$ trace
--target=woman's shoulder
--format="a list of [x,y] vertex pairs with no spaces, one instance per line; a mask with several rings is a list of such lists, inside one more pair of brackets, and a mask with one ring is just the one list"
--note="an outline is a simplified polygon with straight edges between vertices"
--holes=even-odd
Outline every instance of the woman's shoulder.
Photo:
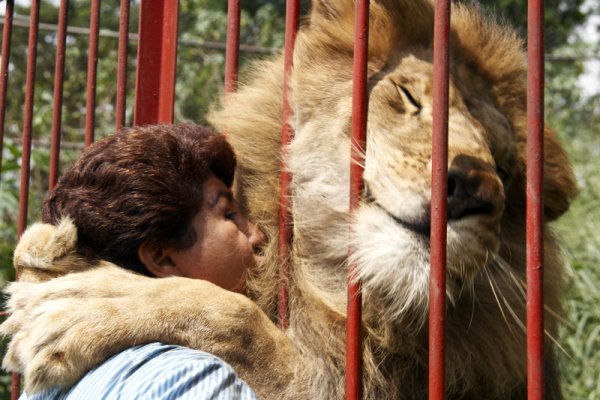
[[179,346],[159,343],[151,343],[134,347],[117,354],[95,369],[91,371],[74,386],[67,391],[52,390],[37,394],[23,399],[32,400],[109,399],[245,399],[251,400],[257,398],[247,384],[238,377],[232,367],[217,357],[209,353]]

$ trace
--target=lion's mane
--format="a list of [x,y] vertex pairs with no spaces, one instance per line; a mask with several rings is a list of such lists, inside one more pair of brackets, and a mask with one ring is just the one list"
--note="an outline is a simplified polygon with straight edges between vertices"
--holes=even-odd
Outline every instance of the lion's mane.
[[[379,209],[365,200],[352,221],[348,215],[348,205],[354,4],[347,0],[314,0],[310,17],[297,36],[291,81],[294,139],[283,155],[294,179],[292,188],[294,239],[290,268],[290,335],[308,361],[305,377],[312,398],[343,398],[344,356],[349,228],[351,223],[363,287],[364,376],[365,398],[426,398],[427,382],[427,308],[428,250],[407,246],[413,236],[401,236],[393,220],[384,220]],[[476,244],[470,247],[460,232],[449,229],[449,269],[447,324],[447,390],[450,398],[524,398],[526,367],[524,326],[525,224],[526,65],[521,41],[514,32],[471,5],[452,4],[451,55],[450,161],[465,152],[499,168],[501,154],[507,154],[510,184],[505,182],[498,246]],[[397,217],[411,211],[413,197],[400,190],[409,184],[425,193],[431,187],[427,166],[431,153],[427,121],[394,123],[395,113],[408,107],[427,107],[432,54],[433,8],[431,1],[380,0],[371,2],[369,57],[369,122],[365,177],[377,205],[382,205]],[[270,237],[265,266],[253,275],[250,286],[256,302],[275,320],[278,282],[277,233],[283,69],[281,56],[255,64],[236,94],[226,97],[222,107],[212,112],[211,122],[227,134],[239,158],[238,193],[242,206]],[[563,270],[556,238],[545,226],[545,299],[547,311],[546,398],[561,398],[549,337],[556,338],[556,313],[560,313]],[[569,163],[553,132],[545,129],[545,217],[548,222],[565,212],[576,191]],[[388,76],[416,92],[400,106],[384,98]],[[402,145],[395,145],[394,137],[403,137]],[[488,249],[481,256],[474,247]],[[474,232],[486,236],[480,226]]]

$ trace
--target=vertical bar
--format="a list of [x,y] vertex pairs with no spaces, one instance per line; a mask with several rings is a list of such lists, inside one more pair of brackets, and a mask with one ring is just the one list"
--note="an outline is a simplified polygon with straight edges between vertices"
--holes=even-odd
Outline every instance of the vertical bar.
[[225,79],[224,86],[224,93],[227,94],[234,92],[237,84],[237,79],[239,56],[240,24],[240,12],[241,14],[240,0],[228,0],[228,17],[227,28],[226,51]]
[[11,400],[18,400],[20,396],[20,383],[21,375],[13,372],[11,375]]
[[172,123],[174,110],[174,98],[176,74],[177,47],[178,41],[178,12],[179,0],[167,0],[164,5],[163,16],[163,21],[164,25],[161,52],[162,52],[161,61],[161,74],[160,78],[161,94],[159,98],[159,117],[158,122]]
[[527,360],[528,400],[540,400],[544,398],[543,365],[543,255],[543,171],[544,99],[543,86],[544,78],[543,39],[544,35],[543,26],[544,17],[543,0],[529,0],[528,5],[528,85],[527,108],[528,135],[527,144],[527,249],[526,253],[527,261]]
[[446,267],[447,201],[448,136],[449,56],[450,0],[436,0],[435,7],[434,41],[433,102],[432,149],[432,175],[430,253],[429,326],[429,400],[441,400],[445,398],[445,343],[444,330],[445,308]]
[[39,8],[40,0],[33,0],[31,3],[30,16],[29,39],[28,45],[26,75],[26,87],[24,111],[24,119],[22,137],[22,160],[19,205],[18,236],[20,236],[25,229],[27,222],[28,198],[30,171],[30,166],[32,135],[32,122],[35,81],[37,54],[37,47],[39,20]]
[[13,22],[14,6],[14,0],[7,0],[4,18],[1,61],[0,68],[0,169],[1,171],[2,163],[3,145],[5,126],[6,104],[6,99],[8,79],[9,71],[8,66],[9,66],[11,43]]
[[178,17],[178,0],[141,0],[140,12],[138,56],[134,118],[134,125],[140,125],[156,123],[172,123],[174,110],[174,95],[176,71],[177,43]]
[[[362,178],[364,161],[363,155],[366,154],[366,132],[368,107],[367,74],[369,23],[369,0],[357,0],[355,4],[355,24],[353,78],[352,127],[351,150],[350,181],[350,214],[359,206],[364,187]],[[356,265],[349,265],[348,287],[346,341],[346,399],[355,400],[361,399],[362,385],[361,303],[362,299],[360,291],[361,285],[356,276]]]
[[[289,301],[288,272],[290,249],[292,238],[291,195],[290,191],[291,181],[291,175],[288,171],[285,161],[285,157],[282,157],[280,167],[279,226],[279,273],[278,308],[279,326],[283,329],[287,329],[289,322],[289,312],[288,305]],[[283,120],[282,131],[281,154],[284,154],[293,137],[293,131],[289,122],[292,112],[289,102],[289,81],[293,64],[293,53],[296,36],[299,25],[300,0],[286,0],[286,17],[283,96],[282,119]]]
[[116,108],[116,130],[120,130],[125,125],[126,109],[127,79],[127,71],[129,31],[130,0],[121,0],[120,9],[119,42],[118,43],[117,91]]
[[[24,111],[24,119],[22,137],[22,157],[19,202],[18,231],[19,238],[26,229],[28,204],[32,135],[32,123],[36,68],[37,54],[37,46],[39,22],[39,10],[40,0],[32,0],[30,11],[30,20],[27,57],[26,78],[26,87]],[[20,375],[13,372],[11,387],[11,400],[18,400],[20,393]]]
[[85,145],[88,146],[94,141],[94,137],[96,90],[96,83],[98,50],[99,18],[100,0],[92,0],[90,22],[90,33],[88,55],[87,78],[86,101],[86,117],[85,140]]
[[51,130],[51,147],[50,162],[49,185],[49,190],[53,189],[58,179],[59,160],[60,144],[63,95],[64,71],[67,22],[68,16],[68,0],[61,0],[59,11],[56,57],[54,80],[54,93],[53,114]]

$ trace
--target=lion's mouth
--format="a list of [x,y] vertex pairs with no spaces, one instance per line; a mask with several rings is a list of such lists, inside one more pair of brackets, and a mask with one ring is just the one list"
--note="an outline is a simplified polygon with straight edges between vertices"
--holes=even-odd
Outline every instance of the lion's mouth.
[[414,221],[410,222],[402,219],[394,215],[387,210],[380,204],[374,200],[374,204],[392,218],[396,223],[400,225],[406,229],[411,231],[417,234],[422,235],[428,237],[430,236],[430,217],[429,213],[425,213],[420,217],[418,221]]

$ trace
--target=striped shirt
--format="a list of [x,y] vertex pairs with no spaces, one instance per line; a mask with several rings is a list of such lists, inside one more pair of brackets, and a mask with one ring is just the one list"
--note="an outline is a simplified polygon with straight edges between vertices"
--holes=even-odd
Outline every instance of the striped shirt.
[[226,400],[232,399],[255,400],[256,396],[250,387],[243,381],[238,378],[231,366],[211,354],[178,346],[152,343],[145,345],[134,347],[117,354],[83,377],[78,383],[68,390],[51,389],[28,396],[24,393],[19,400],[85,400],[89,399],[156,400],[176,399],[185,400],[201,400],[205,399]]

